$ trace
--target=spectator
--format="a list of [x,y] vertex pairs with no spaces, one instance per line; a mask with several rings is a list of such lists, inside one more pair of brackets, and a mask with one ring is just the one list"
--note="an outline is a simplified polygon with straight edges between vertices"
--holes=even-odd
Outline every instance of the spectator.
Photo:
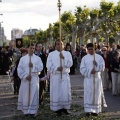
[[116,50],[114,53],[114,57],[112,61],[112,95],[115,95],[120,94],[120,52]]

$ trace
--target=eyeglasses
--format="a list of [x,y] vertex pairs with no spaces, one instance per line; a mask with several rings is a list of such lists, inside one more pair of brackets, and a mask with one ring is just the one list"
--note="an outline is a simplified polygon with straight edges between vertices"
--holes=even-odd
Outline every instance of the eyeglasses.
[[[60,45],[59,43],[55,45]],[[62,46],[64,44],[61,43]]]
[[107,50],[103,50],[101,51],[105,51]]
[[90,50],[94,50],[92,49],[87,49]]

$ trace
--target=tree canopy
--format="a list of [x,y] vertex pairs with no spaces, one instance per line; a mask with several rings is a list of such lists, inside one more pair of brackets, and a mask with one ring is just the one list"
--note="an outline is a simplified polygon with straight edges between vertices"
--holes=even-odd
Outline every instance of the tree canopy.
[[[99,37],[99,41],[104,41],[104,42],[109,38],[114,38],[119,35],[120,31],[120,2],[116,3],[118,4],[116,6],[113,2],[108,2],[104,1],[100,2],[100,7],[99,9],[95,8],[93,9],[87,8],[85,5],[83,8],[80,6],[76,6],[75,11],[73,14],[71,11],[67,11],[63,12],[61,16],[62,34],[62,39],[65,40],[65,37],[69,35],[70,40],[72,35],[73,30],[73,26],[76,26],[78,32],[76,32],[77,36],[77,40],[80,35],[84,36],[84,42],[86,42],[89,37],[90,37],[92,28],[95,26],[95,30]],[[52,38],[53,42],[55,40],[59,37],[59,21],[54,22],[56,23],[51,23],[49,24],[47,29],[38,31],[35,33],[34,38],[37,42],[41,42],[44,43],[48,41],[48,40]],[[27,42],[29,38],[25,37],[24,40],[24,44],[27,44]]]

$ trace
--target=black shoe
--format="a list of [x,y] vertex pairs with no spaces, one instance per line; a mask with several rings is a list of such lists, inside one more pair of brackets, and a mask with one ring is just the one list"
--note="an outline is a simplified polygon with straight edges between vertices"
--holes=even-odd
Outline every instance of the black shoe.
[[60,110],[56,111],[58,117],[60,117],[62,114],[61,108]]
[[88,117],[91,116],[91,113],[86,113],[87,118]]
[[14,95],[18,94],[16,93],[18,92],[14,91]]
[[39,105],[43,105],[44,104],[43,101],[39,101]]
[[70,114],[67,109],[62,109],[62,112],[67,115],[69,115]]
[[57,115],[59,118],[62,114],[63,113],[57,113]]
[[92,116],[98,116],[98,114],[96,113],[91,113]]
[[30,117],[35,118],[35,114],[30,114]]
[[18,96],[19,92],[18,90],[16,94],[17,94]]
[[31,115],[29,114],[25,114],[25,117],[29,117]]

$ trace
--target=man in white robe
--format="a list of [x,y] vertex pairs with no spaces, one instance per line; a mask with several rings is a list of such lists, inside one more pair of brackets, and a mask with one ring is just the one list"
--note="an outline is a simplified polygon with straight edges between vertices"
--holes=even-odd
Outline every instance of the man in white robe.
[[[101,77],[101,73],[104,69],[105,68],[105,64],[103,58],[99,55],[97,54],[96,53],[94,58],[94,52],[93,45],[94,44],[91,43],[87,44],[87,46],[88,54],[82,58],[81,64],[80,66],[80,70],[81,74],[85,77],[84,80],[84,107],[86,115],[90,116],[89,115],[91,114],[96,116],[100,111],[101,113],[101,111],[102,99],[103,101],[104,106],[107,106],[105,102],[103,91],[103,89]],[[95,76],[95,80],[94,78]]]
[[[18,76],[19,76],[21,80],[21,84],[19,92],[18,101],[18,108],[16,109],[21,110],[22,110],[23,113],[27,115],[34,116],[36,116],[34,115],[38,113],[37,112],[39,104],[39,80],[38,73],[42,71],[43,67],[43,64],[40,58],[37,56],[32,53],[34,53],[34,49],[35,49],[34,45],[32,43],[31,47],[29,46],[28,54],[21,58],[18,66],[17,73],[18,71]],[[29,73],[29,71],[31,68],[31,73]],[[31,63],[30,60],[30,55],[31,57]],[[29,84],[30,82],[30,86]]]
[[[70,70],[70,66],[71,67],[73,63],[71,54],[69,53],[71,52],[65,51],[63,49],[63,42],[61,42],[62,50],[60,54],[60,42],[58,39],[55,43],[55,46],[56,50],[52,52],[48,55],[47,61],[47,65],[48,71],[50,74],[50,109],[54,111],[56,111],[59,117],[62,113],[69,114],[67,110],[70,109],[71,99],[71,87],[69,74]],[[62,61],[62,65],[60,67],[60,57]],[[62,78],[61,75],[61,71],[62,73]]]

